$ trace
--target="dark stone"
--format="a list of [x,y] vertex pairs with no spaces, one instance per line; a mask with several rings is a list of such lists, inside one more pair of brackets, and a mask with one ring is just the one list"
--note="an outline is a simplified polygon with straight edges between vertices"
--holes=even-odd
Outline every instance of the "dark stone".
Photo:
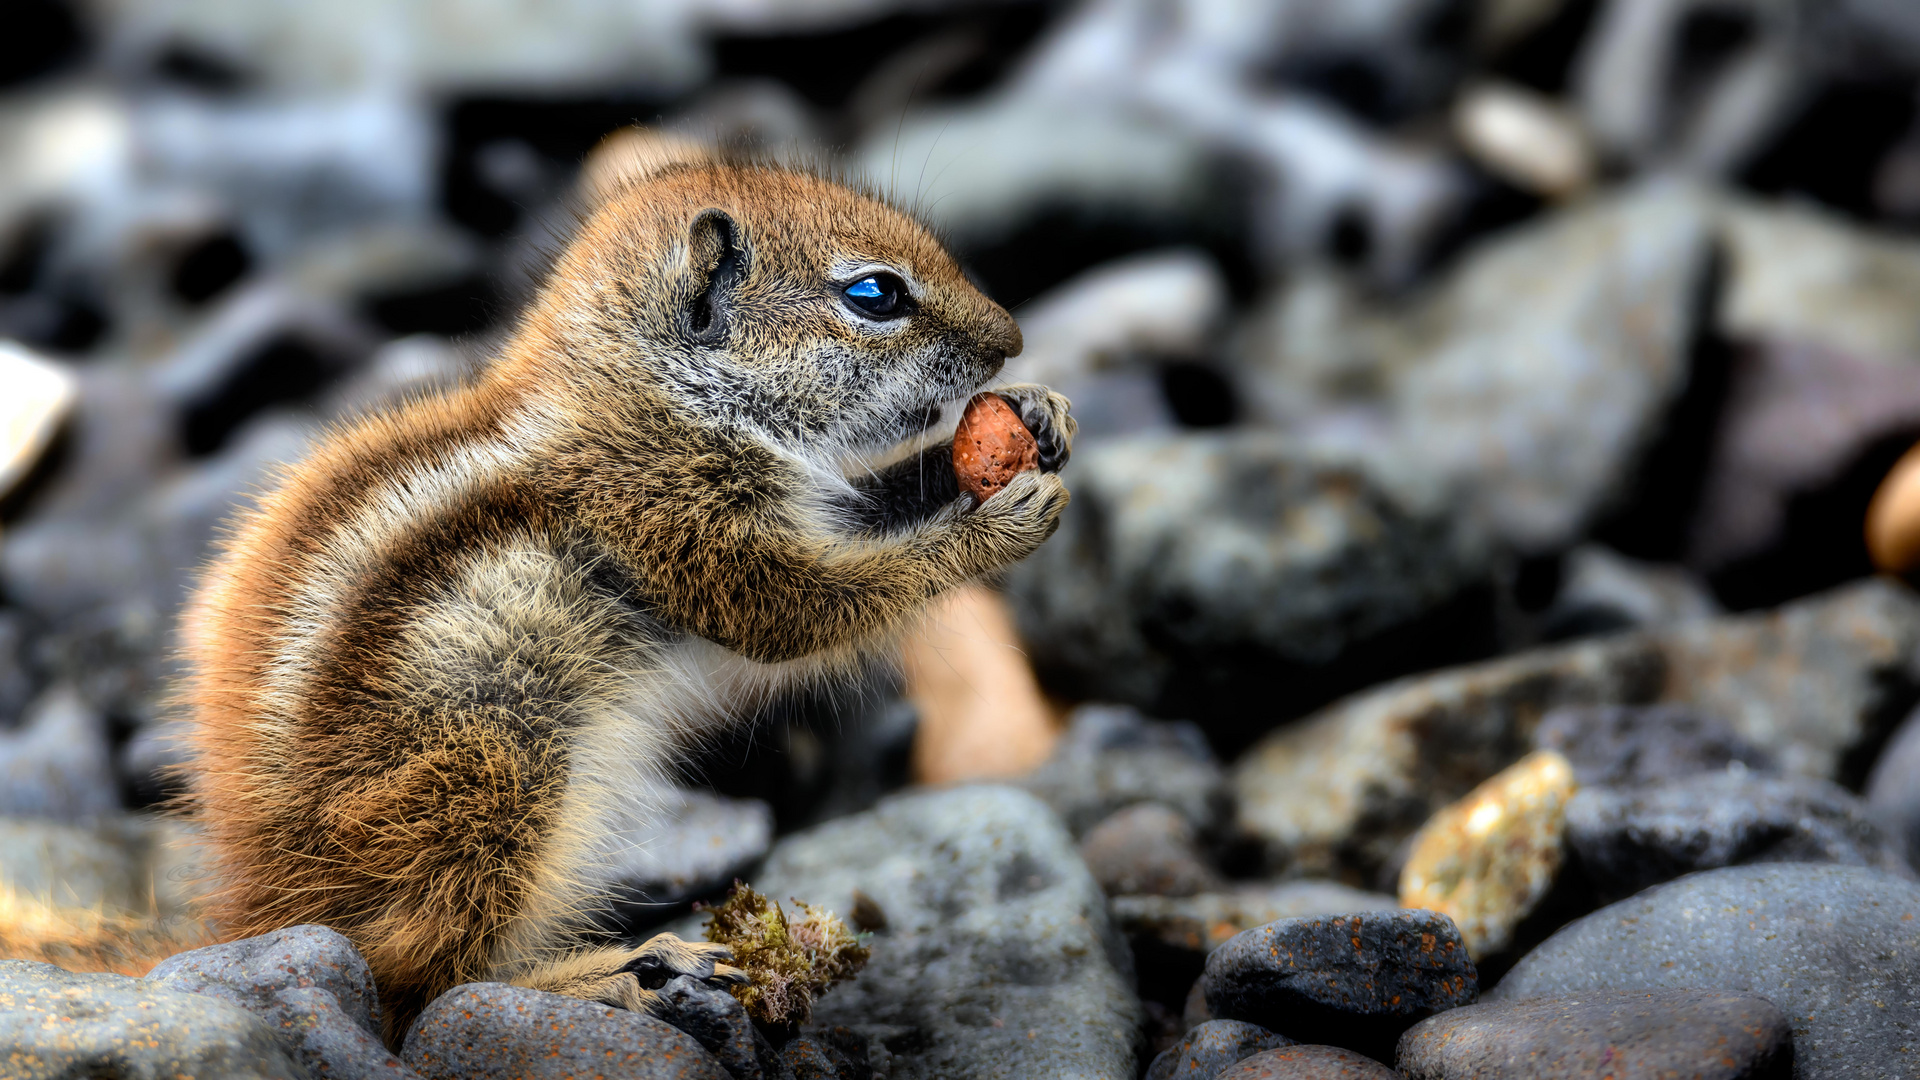
[[431,1002],[410,1030],[401,1058],[427,1080],[507,1080],[568,1080],[585,1075],[624,1080],[733,1080],[722,1065],[688,1034],[649,1016],[536,990],[495,983],[471,983],[454,988]]
[[5,1075],[16,1080],[72,1080],[101,1077],[147,1080],[189,1076],[201,1080],[306,1080],[307,1073],[292,1061],[269,1026],[252,1013],[215,998],[168,989],[140,979],[104,973],[74,974],[45,963],[0,959],[0,1061],[6,1064]]
[[1212,1020],[1192,1028],[1178,1044],[1156,1057],[1147,1071],[1145,1080],[1210,1080],[1231,1065],[1262,1051],[1292,1045],[1293,1041],[1257,1025],[1235,1020]]
[[846,1027],[836,1027],[799,1036],[789,1041],[780,1051],[780,1064],[786,1070],[783,1076],[796,1080],[872,1080],[873,1070],[868,1062],[866,1041]]
[[1325,1045],[1298,1045],[1266,1051],[1243,1060],[1217,1075],[1217,1080],[1396,1080],[1401,1075],[1375,1060],[1343,1048]]
[[1294,1037],[1302,1036],[1386,1059],[1402,1031],[1431,1014],[1474,1002],[1478,993],[1478,977],[1456,926],[1447,916],[1427,910],[1414,909],[1285,919],[1238,934],[1208,957],[1205,974],[1207,1003],[1215,1017],[1248,1021]]
[[690,976],[681,975],[672,979],[656,992],[664,1004],[659,1018],[693,1037],[720,1062],[736,1080],[754,1080],[778,1074],[777,1054],[756,1031],[739,1000],[726,990]]
[[380,1011],[373,980],[365,961],[345,937],[327,927],[307,925],[181,953],[158,964],[146,978],[152,984],[226,1001],[261,1017],[277,1033],[297,1062],[315,1075],[348,1079],[411,1076],[380,1040]]
[[1695,1080],[1786,1080],[1792,1074],[1793,1034],[1790,1019],[1768,999],[1755,995],[1684,989],[1584,993],[1578,996],[1481,1003],[1439,1014],[1410,1029],[1400,1040],[1396,1067],[1411,1080],[1576,1080],[1609,1075],[1688,1078]]
[[1089,831],[1080,844],[1081,853],[1096,881],[1111,896],[1137,894],[1188,896],[1210,890],[1219,883],[1218,875],[1202,853],[1193,825],[1175,810],[1159,804],[1145,802],[1116,812]]
[[1565,838],[1587,874],[1608,897],[1620,898],[1691,872],[1741,864],[1771,862],[1811,862],[1873,867],[1904,878],[1913,876],[1897,841],[1873,821],[1865,804],[1836,784],[1805,777],[1762,777],[1738,772],[1695,776],[1629,789],[1596,788],[1580,791],[1568,804]]
[[1771,771],[1774,757],[1738,734],[1726,720],[1682,704],[1565,706],[1548,713],[1534,732],[1535,749],[1552,749],[1564,755],[1574,767],[1576,778],[1582,787],[1631,785],[1723,771],[1735,761],[1754,771]]
[[1600,910],[1565,927],[1513,967],[1488,997],[1501,1003],[1614,990],[1703,987],[1765,996],[1793,1018],[1797,1080],[1847,1077],[1868,1080],[1908,1076],[1914,1030],[1920,1030],[1920,884],[1860,867],[1789,863],[1734,867],[1690,875]]
[[1224,777],[1201,731],[1191,723],[1151,721],[1129,707],[1092,705],[1075,709],[1068,728],[1049,760],[1018,783],[1050,805],[1076,838],[1119,810],[1143,802],[1156,802],[1175,809],[1202,831],[1216,825],[1229,808]]
[[1909,863],[1920,863],[1920,710],[1916,710],[1903,721],[1877,759],[1869,776],[1864,792],[1865,801],[1880,822],[1900,831]]

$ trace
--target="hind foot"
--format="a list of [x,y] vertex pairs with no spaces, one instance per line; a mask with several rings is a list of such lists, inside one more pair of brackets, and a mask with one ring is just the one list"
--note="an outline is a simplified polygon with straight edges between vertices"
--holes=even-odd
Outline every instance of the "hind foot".
[[568,955],[512,979],[513,984],[654,1015],[662,1014],[664,1001],[654,992],[676,976],[686,975],[723,985],[748,982],[746,973],[726,962],[733,958],[730,948],[716,943],[686,941],[671,933],[662,933],[635,948],[611,947],[585,950]]

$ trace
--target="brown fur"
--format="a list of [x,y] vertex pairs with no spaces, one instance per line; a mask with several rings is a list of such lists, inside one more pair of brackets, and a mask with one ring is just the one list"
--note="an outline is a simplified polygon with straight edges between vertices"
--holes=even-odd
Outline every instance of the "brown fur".
[[[971,286],[932,235],[901,212],[814,175],[761,165],[677,161],[617,185],[570,246],[502,354],[474,385],[337,431],[240,522],[187,619],[193,803],[228,884],[217,913],[228,932],[242,936],[312,921],[350,936],[373,967],[394,1043],[428,1000],[464,980],[504,978],[635,1008],[649,1007],[651,973],[732,977],[723,949],[662,937],[638,949],[584,949],[581,917],[596,899],[592,869],[607,840],[600,816],[618,803],[648,803],[679,750],[782,686],[843,670],[886,643],[934,594],[1023,557],[1052,532],[1067,496],[1056,475],[1073,433],[1064,400],[1033,386],[1007,390],[1052,457],[976,510],[957,498],[941,447],[919,430],[931,416],[945,420],[1021,346],[1013,319]],[[859,317],[839,297],[850,278],[881,268],[911,281],[913,314],[883,323]]]

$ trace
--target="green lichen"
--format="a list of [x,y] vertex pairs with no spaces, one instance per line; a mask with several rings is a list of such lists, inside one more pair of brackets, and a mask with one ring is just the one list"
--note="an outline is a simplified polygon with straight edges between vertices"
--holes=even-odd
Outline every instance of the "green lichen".
[[819,907],[793,900],[800,914],[790,920],[777,902],[737,881],[727,900],[710,910],[711,917],[705,929],[705,939],[731,947],[735,965],[747,973],[751,982],[731,988],[753,1020],[770,1028],[790,1029],[809,1022],[814,1001],[834,984],[853,979],[870,957],[862,935],[856,935],[840,917]]

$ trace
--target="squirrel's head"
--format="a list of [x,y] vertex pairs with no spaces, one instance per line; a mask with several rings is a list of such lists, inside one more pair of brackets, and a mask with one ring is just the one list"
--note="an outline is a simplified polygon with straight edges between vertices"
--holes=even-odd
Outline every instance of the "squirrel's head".
[[965,401],[1023,347],[1020,330],[1010,315],[971,284],[946,249],[918,221],[886,203],[810,173],[772,166],[694,160],[637,172],[612,186],[561,259],[542,306],[545,320],[592,373],[661,390],[676,404],[715,421],[752,427],[793,448],[862,453],[893,445],[936,423],[944,404]]

